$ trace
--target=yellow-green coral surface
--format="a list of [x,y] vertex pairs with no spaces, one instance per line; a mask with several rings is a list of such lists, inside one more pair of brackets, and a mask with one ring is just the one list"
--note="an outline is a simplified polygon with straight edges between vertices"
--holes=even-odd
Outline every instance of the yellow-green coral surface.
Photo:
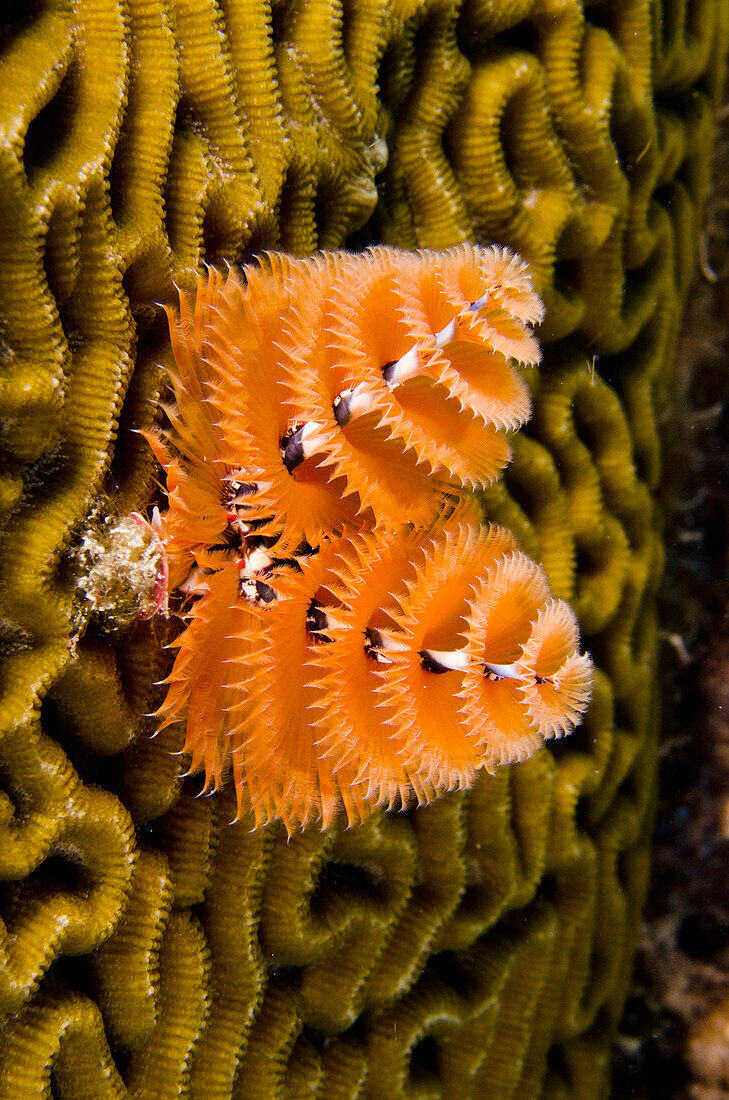
[[[3,531],[0,627],[0,1100],[193,1097],[288,1098],[593,1098],[607,1095],[609,1044],[621,1012],[645,885],[656,765],[655,596],[662,555],[653,499],[659,473],[656,413],[670,384],[669,356],[696,252],[729,19],[724,0],[350,0],[8,0],[0,17],[0,510]],[[531,378],[536,411],[505,478],[485,495],[490,516],[512,527],[526,552],[543,560],[554,594],[573,602],[597,667],[594,701],[582,729],[565,742],[414,813],[377,815],[361,828],[296,836],[236,823],[230,794],[201,800],[179,773],[179,732],[150,739],[171,629],[159,620],[114,630],[89,618],[71,553],[91,510],[121,514],[151,501],[156,469],[136,429],[151,425],[169,351],[159,302],[171,302],[205,262],[243,261],[266,247],[296,252],[381,241],[441,248],[468,239],[509,243],[531,262],[548,307],[544,364]]]

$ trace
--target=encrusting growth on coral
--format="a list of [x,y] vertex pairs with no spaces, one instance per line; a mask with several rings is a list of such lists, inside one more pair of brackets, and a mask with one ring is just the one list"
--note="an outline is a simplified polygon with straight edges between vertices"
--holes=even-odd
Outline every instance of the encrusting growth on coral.
[[116,626],[131,622],[135,618],[150,619],[167,604],[167,568],[164,548],[154,527],[137,512],[121,518],[107,516],[90,524],[83,533],[77,557],[84,574],[79,581],[79,586],[94,613]]
[[429,802],[438,792],[471,786],[478,770],[527,758],[548,739],[570,733],[588,705],[592,683],[592,661],[580,653],[576,617],[563,601],[553,599],[543,570],[523,553],[505,528],[484,524],[473,491],[495,482],[511,457],[509,438],[530,416],[530,393],[516,366],[538,363],[540,350],[531,328],[543,315],[524,263],[505,249],[464,246],[447,253],[406,253],[380,246],[363,255],[329,253],[308,262],[270,254],[264,267],[201,276],[194,308],[182,293],[179,317],[169,313],[174,360],[167,429],[148,438],[166,473],[169,507],[158,521],[169,567],[169,589],[188,624],[174,643],[177,654],[160,714],[161,728],[184,721],[192,771],[204,770],[206,790],[217,788],[232,768],[240,813],[251,807],[258,824],[281,818],[289,831],[318,820],[328,827],[342,806],[350,823],[363,820],[376,807]]

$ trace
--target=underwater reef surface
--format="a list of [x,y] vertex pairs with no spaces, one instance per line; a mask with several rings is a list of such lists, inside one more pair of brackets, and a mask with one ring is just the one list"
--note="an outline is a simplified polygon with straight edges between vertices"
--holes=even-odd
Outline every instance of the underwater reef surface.
[[702,259],[687,300],[676,359],[674,393],[662,427],[664,473],[661,484],[661,502],[665,517],[666,568],[658,597],[662,645],[659,662],[664,694],[658,812],[653,851],[653,866],[633,984],[621,1025],[613,1075],[612,1100],[719,1100],[727,1094],[729,1063],[726,1031],[729,1014],[729,887],[725,870],[729,848],[729,607],[729,407],[729,332],[726,321],[729,298],[729,115],[726,86],[719,114],[712,187],[702,242]]
[[[10,0],[0,22],[0,383],[2,568],[0,742],[0,1097],[138,1097],[605,1097],[609,1052],[627,989],[649,864],[658,736],[655,597],[663,555],[655,498],[660,469],[656,416],[671,395],[671,353],[698,246],[729,21],[727,0],[594,2],[571,0],[273,3],[249,0]],[[78,583],[83,536],[103,517],[146,507],[155,497],[156,467],[139,430],[151,428],[170,356],[162,303],[172,304],[203,263],[241,262],[267,247],[295,252],[382,242],[441,248],[466,240],[498,241],[522,252],[547,306],[542,367],[528,374],[535,410],[505,477],[483,493],[488,517],[511,528],[524,552],[542,562],[555,596],[572,603],[596,666],[594,699],[582,727],[566,741],[415,812],[375,814],[364,826],[287,836],[278,828],[233,824],[235,797],[195,798],[200,782],[179,778],[180,730],[152,734],[175,625],[94,617]]]

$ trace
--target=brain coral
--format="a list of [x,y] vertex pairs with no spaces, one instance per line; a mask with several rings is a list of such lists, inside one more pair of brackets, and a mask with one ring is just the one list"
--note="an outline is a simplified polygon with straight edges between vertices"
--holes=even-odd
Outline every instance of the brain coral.
[[[653,501],[660,466],[655,416],[670,384],[669,357],[698,242],[729,18],[726,0],[514,0],[380,0],[307,4],[281,0],[9,0],[0,23],[0,261],[2,575],[0,741],[0,1097],[422,1097],[600,1097],[606,1094],[608,1049],[622,1008],[646,877],[656,752],[654,596],[662,554]],[[203,263],[243,262],[267,247],[305,256],[315,249],[372,244],[442,248],[472,240],[499,240],[529,260],[546,307],[543,364],[526,371],[534,416],[512,442],[513,459],[504,476],[479,492],[488,519],[512,530],[520,552],[541,563],[553,594],[573,605],[595,664],[594,698],[585,722],[571,738],[409,814],[374,813],[362,826],[286,836],[279,827],[236,823],[232,791],[204,800],[178,773],[179,728],[150,739],[169,666],[161,620],[116,627],[93,614],[77,583],[84,532],[151,501],[157,469],[145,443],[170,357],[162,303],[175,304],[175,284],[190,290]]]

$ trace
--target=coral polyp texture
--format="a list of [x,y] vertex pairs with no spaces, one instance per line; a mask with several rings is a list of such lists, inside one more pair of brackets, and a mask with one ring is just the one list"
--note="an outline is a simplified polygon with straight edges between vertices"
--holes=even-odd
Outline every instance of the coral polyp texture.
[[[358,0],[309,3],[245,0],[9,0],[0,17],[0,505],[2,570],[0,728],[0,1098],[239,1097],[266,1100],[434,1097],[592,1099],[608,1094],[608,1052],[622,1010],[646,881],[656,773],[655,598],[663,553],[654,501],[661,463],[656,421],[670,390],[673,341],[698,247],[727,38],[727,0],[517,0]],[[204,265],[244,265],[266,250],[306,257],[317,249],[439,249],[496,240],[526,260],[546,309],[540,332],[542,363],[521,368],[533,411],[460,449],[447,431],[427,440],[420,407],[399,411],[396,391],[381,387],[382,410],[431,478],[478,499],[479,521],[453,500],[453,522],[484,539],[496,526],[550,585],[520,652],[502,663],[533,662],[547,627],[571,642],[572,619],[549,610],[552,599],[571,605],[595,667],[591,704],[577,729],[514,767],[481,768],[469,791],[454,790],[406,813],[372,812],[361,825],[294,831],[237,816],[233,785],[199,799],[200,777],[180,778],[184,730],[174,723],[153,738],[175,655],[175,620],[115,617],[117,575],[103,552],[80,573],[84,540],[103,516],[102,540],[131,512],[150,514],[161,473],[147,442],[173,361],[162,303],[175,310],[180,286],[191,304]],[[335,553],[335,538],[380,555],[396,533],[397,509],[358,496],[365,483],[328,412],[343,389],[297,390],[290,427],[330,424],[331,456],[355,486],[319,553]],[[428,637],[425,649],[498,665],[481,617],[494,575],[488,566],[469,595],[457,644]],[[326,610],[330,641],[313,646],[317,661],[339,663],[368,611],[368,596],[346,571],[348,601]],[[391,670],[391,704],[416,708],[423,661],[360,649],[371,680]],[[438,692],[456,675],[461,713],[486,711],[476,691],[508,691],[510,678],[470,680],[470,667],[432,676]],[[413,578],[412,600],[381,626],[416,640],[433,607]],[[457,389],[466,361],[448,376],[452,404],[479,423],[474,398]],[[143,567],[143,609],[155,609],[158,566],[151,557]],[[347,681],[334,673],[327,729],[346,706]],[[519,703],[550,722],[549,684]],[[420,545],[462,537],[445,527]],[[371,354],[387,334],[376,329],[366,339]],[[226,522],[218,511],[209,520],[213,539]],[[437,576],[435,555],[417,576]],[[297,593],[305,575],[282,578]]]
[[569,733],[588,705],[592,662],[579,654],[577,621],[565,603],[553,600],[544,573],[502,528],[485,528],[468,490],[493,483],[511,456],[507,433],[523,425],[531,408],[528,389],[515,364],[535,366],[540,354],[530,325],[542,319],[542,309],[523,264],[506,250],[463,247],[451,253],[413,255],[382,247],[360,256],[330,252],[311,262],[270,255],[267,266],[224,277],[214,270],[201,277],[193,309],[183,296],[179,318],[171,318],[175,363],[167,432],[148,437],[165,470],[170,504],[156,523],[187,626],[178,639],[160,728],[184,721],[193,771],[204,768],[206,789],[217,788],[232,768],[241,815],[251,809],[257,825],[280,817],[289,829],[318,820],[326,828],[343,805],[350,824],[363,820],[375,807],[429,802],[438,792],[471,787],[478,769],[527,758],[548,738]]

